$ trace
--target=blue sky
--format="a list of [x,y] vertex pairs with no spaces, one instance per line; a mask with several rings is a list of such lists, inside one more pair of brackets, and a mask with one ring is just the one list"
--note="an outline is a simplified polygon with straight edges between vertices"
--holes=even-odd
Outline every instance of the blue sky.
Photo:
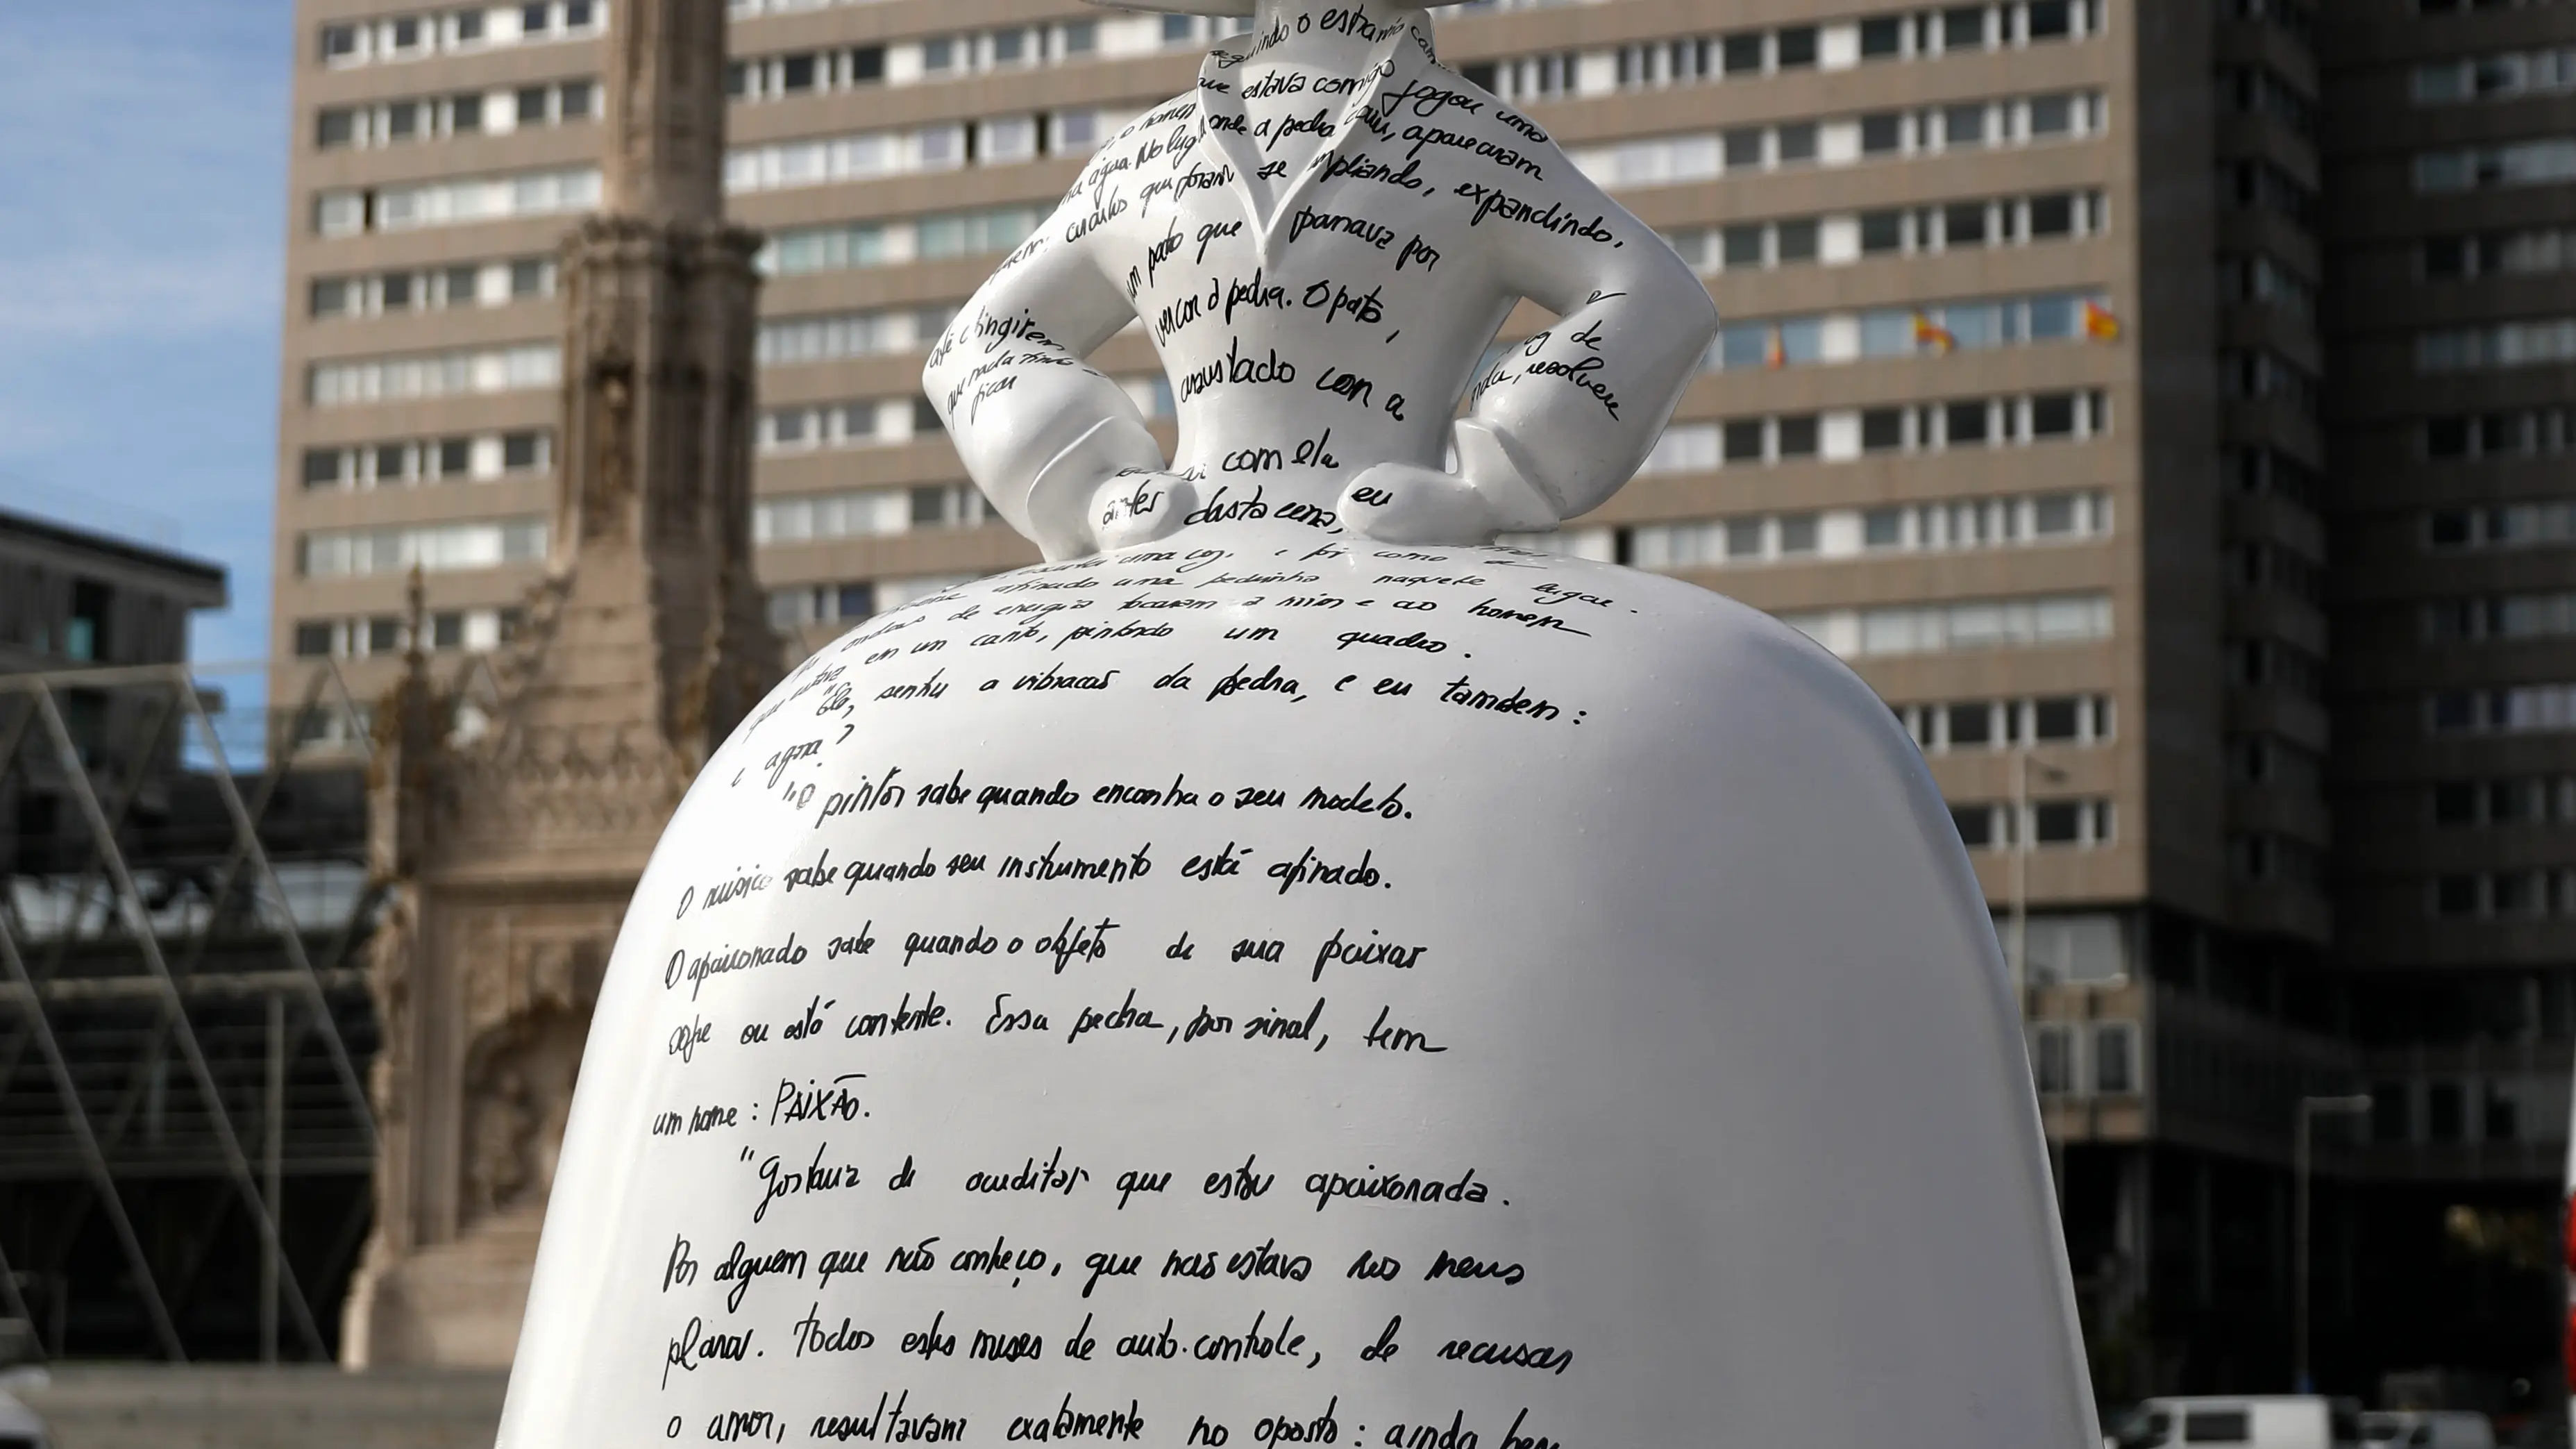
[[0,504],[180,547],[230,568],[234,608],[199,618],[194,654],[206,662],[260,657],[266,649],[292,15],[286,0],[0,0]]

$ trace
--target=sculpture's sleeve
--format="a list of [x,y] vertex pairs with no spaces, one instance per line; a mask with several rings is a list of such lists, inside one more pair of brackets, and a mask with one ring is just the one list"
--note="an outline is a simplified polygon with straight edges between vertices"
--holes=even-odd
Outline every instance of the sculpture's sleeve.
[[[1478,388],[1460,428],[1461,466],[1476,483],[1480,456],[1497,468],[1506,460],[1566,518],[1591,510],[1627,481],[1649,452],[1717,331],[1716,307],[1698,278],[1661,237],[1605,195],[1552,146],[1547,153],[1548,183],[1477,188],[1461,197],[1472,208],[1467,247],[1493,247],[1504,286],[1559,315],[1555,324],[1508,348]],[[1501,449],[1470,446],[1478,428],[1499,436]]]
[[1165,462],[1137,407],[1120,386],[1082,360],[1133,318],[1132,306],[1102,270],[1087,237],[1114,196],[1087,171],[1038,231],[1003,263],[956,316],[930,353],[923,382],[969,473],[1005,520],[1055,560],[1091,552],[1095,545],[1084,513],[1095,485],[1124,469],[1160,469]]

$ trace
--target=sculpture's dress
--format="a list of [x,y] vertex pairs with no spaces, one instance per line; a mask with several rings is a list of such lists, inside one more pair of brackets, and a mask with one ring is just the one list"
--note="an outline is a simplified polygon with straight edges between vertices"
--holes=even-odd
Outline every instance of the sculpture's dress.
[[[1460,471],[1497,509],[1588,507],[1634,469],[1707,339],[1706,295],[1635,220],[1598,198],[1526,122],[1437,68],[1410,30],[1391,36],[1312,170],[1264,220],[1229,195],[1223,108],[1176,101],[1108,143],[1061,214],[963,314],[932,365],[932,390],[977,478],[1057,562],[964,586],[868,623],[801,666],[722,749],[682,807],[635,897],[595,1019],[501,1438],[514,1447],[671,1441],[1668,1446],[2078,1446],[2092,1421],[2027,1071],[1984,903],[1916,751],[1864,685],[1799,635],[1705,591],[1617,568],[1503,548],[1384,544],[1337,525],[1368,510],[1369,463],[1440,468],[1452,396],[1514,293],[1564,315],[1503,363],[1456,437]],[[1183,456],[1168,474],[1124,393],[1078,361],[1133,309],[1165,352],[1183,416]],[[1094,554],[1100,496],[1123,467],[1187,500],[1195,520],[1166,537]]]

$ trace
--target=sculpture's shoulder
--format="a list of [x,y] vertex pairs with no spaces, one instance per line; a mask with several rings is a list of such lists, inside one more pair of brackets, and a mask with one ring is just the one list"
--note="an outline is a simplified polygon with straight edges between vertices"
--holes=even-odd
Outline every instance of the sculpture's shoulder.
[[1558,182],[1581,174],[1544,128],[1490,91],[1435,60],[1379,90],[1374,102],[1382,128],[1379,137],[1415,153],[1437,148],[1473,150],[1477,158],[1536,180]]

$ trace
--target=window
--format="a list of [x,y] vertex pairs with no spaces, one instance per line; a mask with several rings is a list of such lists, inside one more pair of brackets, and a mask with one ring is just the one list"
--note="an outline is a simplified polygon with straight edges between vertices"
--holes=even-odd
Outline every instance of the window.
[[1896,57],[1903,53],[1904,19],[1896,17],[1877,17],[1861,22],[1860,39],[1861,53],[1864,59],[1878,59]]
[[1904,245],[1904,226],[1906,215],[1903,211],[1888,210],[1864,213],[1859,218],[1859,243],[1863,255],[1878,255],[1902,251]]
[[1764,35],[1754,32],[1726,36],[1721,43],[1724,73],[1731,75],[1759,73],[1764,69]]
[[2074,1079],[2072,1031],[2067,1025],[2051,1023],[2032,1027],[2032,1067],[2035,1090],[2043,1094],[2061,1094],[2072,1090]]
[[327,657],[332,651],[332,626],[326,622],[299,621],[295,627],[293,649],[297,657]]
[[1812,262],[1818,257],[1821,225],[1813,218],[1780,222],[1775,228],[1776,258],[1779,263]]
[[1986,38],[1986,8],[1981,6],[1955,7],[1943,12],[1940,18],[1943,50],[1950,51],[1984,48]]
[[505,471],[522,471],[545,466],[544,451],[550,436],[537,432],[529,431],[503,434],[501,441],[502,465]]
[[1861,150],[1866,155],[1886,155],[1898,152],[1903,146],[1904,117],[1896,113],[1881,113],[1862,117],[1860,124]]
[[1819,32],[1813,25],[1780,29],[1776,32],[1774,42],[1776,68],[1783,70],[1813,66],[1818,62]]
[[560,351],[553,343],[386,357],[345,359],[309,366],[307,398],[317,407],[550,387],[560,380]]
[[1861,417],[1862,445],[1864,451],[1891,451],[1904,447],[1905,410],[1897,408],[1884,408],[1864,411]]
[[1815,122],[1783,124],[1775,132],[1777,143],[1777,161],[1782,164],[1813,161],[1817,155],[1820,130]]
[[312,578],[397,574],[416,566],[427,572],[488,568],[507,564],[535,562],[544,556],[548,526],[542,517],[497,521],[360,530],[317,531],[298,538],[297,557],[300,574]]
[[1995,828],[1995,812],[1992,807],[1983,805],[1967,806],[1952,805],[1951,810],[1953,821],[1963,844],[1972,849],[1985,848],[1996,843]]
[[2183,1442],[2187,1444],[2203,1443],[2234,1444],[2251,1442],[2250,1413],[2242,1410],[2192,1410],[2183,1415]]

